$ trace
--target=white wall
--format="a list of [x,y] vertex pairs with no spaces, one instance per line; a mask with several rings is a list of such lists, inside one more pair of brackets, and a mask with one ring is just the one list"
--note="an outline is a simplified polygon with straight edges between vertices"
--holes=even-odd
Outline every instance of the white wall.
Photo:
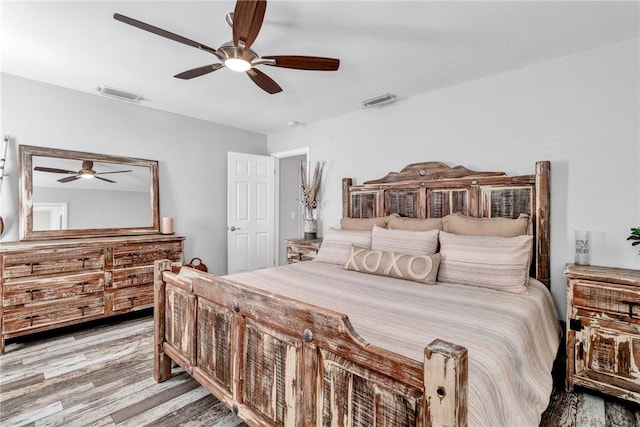
[[594,231],[592,264],[636,268],[640,268],[639,252],[625,241],[631,226],[640,226],[639,38],[634,38],[570,56],[409,98],[387,106],[348,114],[269,136],[269,152],[280,152],[307,145],[310,149],[310,161],[327,160],[327,165],[319,212],[323,227],[338,226],[341,213],[341,177],[353,177],[356,183],[381,177],[390,171],[398,171],[407,164],[423,161],[442,161],[452,166],[459,164],[481,171],[503,171],[512,174],[533,174],[535,160],[548,160],[552,162],[551,248],[552,290],[559,314],[564,318],[566,299],[563,265],[574,260],[573,230],[584,229]]
[[226,273],[226,191],[227,151],[234,151],[255,154],[266,154],[267,142],[265,135],[203,121],[140,106],[25,79],[1,73],[1,134],[13,137],[7,154],[6,171],[11,176],[5,179],[0,207],[0,213],[5,221],[5,231],[1,239],[7,241],[18,240],[18,172],[17,144],[40,146],[159,160],[160,216],[174,216],[176,233],[186,236],[185,249],[186,262],[195,256],[199,256],[214,274]]

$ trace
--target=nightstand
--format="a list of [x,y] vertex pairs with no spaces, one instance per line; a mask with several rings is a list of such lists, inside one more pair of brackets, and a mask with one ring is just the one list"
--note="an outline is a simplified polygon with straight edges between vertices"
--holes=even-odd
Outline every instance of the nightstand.
[[640,271],[627,269],[576,265],[568,265],[565,270],[568,281],[567,310],[567,361],[566,384],[567,390],[572,390],[574,385],[579,385],[624,399],[640,403]]
[[318,252],[322,242],[321,238],[316,239],[285,239],[287,262],[288,264],[306,261],[314,259]]

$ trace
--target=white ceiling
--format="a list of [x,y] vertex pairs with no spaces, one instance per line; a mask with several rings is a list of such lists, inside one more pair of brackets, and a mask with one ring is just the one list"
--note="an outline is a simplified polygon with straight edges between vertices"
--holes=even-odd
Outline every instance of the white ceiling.
[[143,105],[266,134],[286,130],[290,120],[305,124],[360,109],[362,100],[390,92],[402,98],[567,55],[639,35],[639,2],[532,1],[472,2],[447,1],[269,1],[262,30],[252,48],[260,55],[305,55],[334,57],[342,60],[338,72],[301,71],[264,66],[259,67],[283,87],[283,93],[269,95],[258,88],[247,76],[225,69],[187,81],[172,78],[174,74],[199,66],[218,62],[213,55],[115,21],[112,17],[115,12],[146,22],[215,48],[231,39],[231,30],[225,22],[225,15],[234,9],[235,1],[56,2],[1,1],[2,72],[95,94],[96,86],[105,85],[144,95]]

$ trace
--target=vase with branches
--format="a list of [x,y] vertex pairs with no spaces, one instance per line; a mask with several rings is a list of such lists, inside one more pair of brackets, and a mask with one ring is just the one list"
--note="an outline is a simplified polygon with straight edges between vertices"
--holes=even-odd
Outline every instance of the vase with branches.
[[305,167],[305,162],[300,162],[300,172],[302,195],[301,203],[305,206],[304,223],[304,239],[315,239],[317,235],[317,221],[315,217],[315,211],[318,205],[318,194],[320,187],[324,165],[324,161],[322,162],[317,162],[314,171],[313,176],[309,181]]

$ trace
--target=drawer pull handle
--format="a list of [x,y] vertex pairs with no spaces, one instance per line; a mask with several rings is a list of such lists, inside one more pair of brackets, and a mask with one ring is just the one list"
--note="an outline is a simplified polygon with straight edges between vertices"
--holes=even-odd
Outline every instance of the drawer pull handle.
[[34,274],[34,266],[36,266],[40,264],[38,263],[30,263],[30,267],[31,269],[30,274]]
[[82,306],[78,307],[79,310],[81,310],[81,316],[84,316],[85,314],[85,309],[90,307],[87,305]]
[[138,298],[134,296],[135,297],[129,297],[128,299],[131,303],[131,307],[134,307],[135,303],[134,305],[135,298],[136,299]]
[[79,282],[75,285],[77,286],[81,286],[82,287],[81,292],[84,293],[85,291],[85,286],[89,284],[89,283],[85,281],[83,282]]
[[38,315],[30,315],[32,316],[27,316],[24,318],[30,321],[30,327],[34,326],[33,325],[34,319],[35,319],[40,316]]
[[34,293],[41,292],[39,289],[34,289],[30,290],[26,290],[25,292],[30,294],[31,300],[32,302],[34,299]]
[[85,258],[79,258],[78,261],[82,261],[82,268],[85,268],[86,264],[86,260],[87,261],[90,259],[87,257],[83,257]]
[[128,277],[131,281],[131,284],[134,285],[136,281],[137,277],[137,274],[133,273],[132,273],[128,275]]
[[621,303],[626,304],[629,306],[628,316],[631,318],[633,318],[634,317],[633,312],[633,308],[636,306],[640,305],[640,302],[634,301],[630,301],[622,300]]

